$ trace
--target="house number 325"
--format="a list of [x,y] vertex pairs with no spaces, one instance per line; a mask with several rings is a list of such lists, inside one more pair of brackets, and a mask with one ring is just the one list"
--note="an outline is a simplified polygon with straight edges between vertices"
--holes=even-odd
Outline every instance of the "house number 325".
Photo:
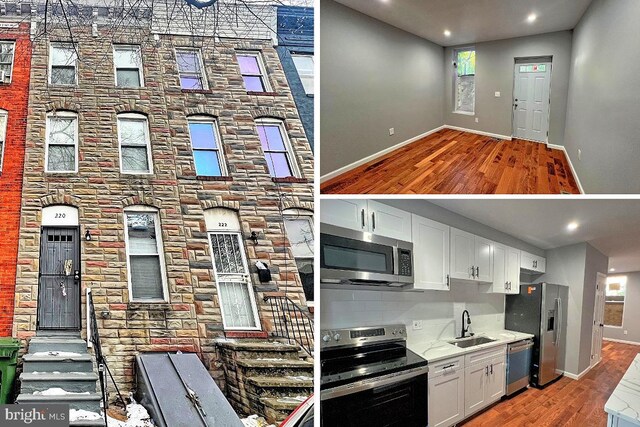
[[55,216],[56,219],[63,218],[67,217],[65,213],[56,213]]

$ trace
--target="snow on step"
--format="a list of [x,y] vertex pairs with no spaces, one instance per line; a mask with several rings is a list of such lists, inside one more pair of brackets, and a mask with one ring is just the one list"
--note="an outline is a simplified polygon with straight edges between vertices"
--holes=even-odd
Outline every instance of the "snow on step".
[[75,421],[86,420],[98,420],[102,419],[102,415],[98,413],[86,410],[82,410],[70,409],[70,415],[69,417],[71,422]]
[[61,357],[79,357],[82,355],[79,353],[74,352],[54,351],[41,351],[43,352],[39,352],[31,353],[31,354],[38,357],[50,356]]
[[37,395],[55,396],[64,395],[88,395],[91,393],[89,392],[72,392],[66,391],[61,388],[53,387],[55,388],[50,388],[46,390],[33,392],[32,394]]

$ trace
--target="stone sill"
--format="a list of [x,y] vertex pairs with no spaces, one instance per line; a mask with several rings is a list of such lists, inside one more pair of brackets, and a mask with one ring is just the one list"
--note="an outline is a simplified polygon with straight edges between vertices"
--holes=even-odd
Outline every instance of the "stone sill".
[[195,176],[196,180],[201,181],[210,181],[229,182],[233,181],[233,178],[229,176]]
[[160,310],[167,311],[171,310],[171,304],[164,302],[153,303],[149,302],[129,302],[127,305],[127,310]]
[[273,183],[298,183],[305,184],[309,182],[306,178],[288,177],[283,177],[279,178],[272,178]]
[[184,93],[188,93],[207,94],[212,94],[214,93],[213,90],[205,89],[181,89],[181,92]]
[[248,95],[267,96],[277,96],[280,95],[276,92],[262,92],[248,91],[247,93]]
[[225,338],[255,338],[268,339],[268,333],[264,331],[225,331]]

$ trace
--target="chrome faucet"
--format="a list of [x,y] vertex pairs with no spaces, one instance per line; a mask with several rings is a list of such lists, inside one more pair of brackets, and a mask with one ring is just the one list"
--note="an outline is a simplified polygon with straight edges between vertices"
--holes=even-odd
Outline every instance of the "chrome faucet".
[[[471,324],[470,314],[469,314],[468,310],[464,310],[462,314],[462,329],[460,338],[466,338],[466,333],[468,332],[470,324]],[[467,317],[467,323],[465,328],[465,326],[465,313]],[[470,333],[470,337],[471,336],[475,335],[472,333]]]

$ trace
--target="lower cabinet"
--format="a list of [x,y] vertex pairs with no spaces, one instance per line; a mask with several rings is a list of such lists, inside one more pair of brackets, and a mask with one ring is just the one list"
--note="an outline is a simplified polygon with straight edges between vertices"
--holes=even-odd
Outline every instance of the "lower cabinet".
[[468,417],[498,400],[505,395],[506,383],[506,347],[500,347],[497,349],[493,349],[476,353],[471,353],[466,356],[465,379],[465,418]]
[[457,423],[465,418],[464,403],[464,370],[456,359],[451,359],[438,364],[445,367],[444,371],[440,369],[434,375],[429,377],[428,397],[429,423],[429,427],[448,427]]

